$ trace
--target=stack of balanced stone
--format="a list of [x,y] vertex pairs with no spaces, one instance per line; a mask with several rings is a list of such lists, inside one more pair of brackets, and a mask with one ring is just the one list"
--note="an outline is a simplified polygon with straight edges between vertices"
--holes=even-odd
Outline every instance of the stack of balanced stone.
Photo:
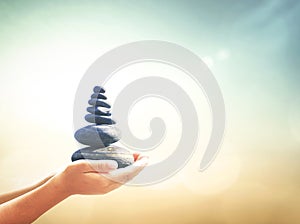
[[73,153],[72,157],[72,161],[83,159],[96,160],[115,160],[118,164],[118,168],[122,168],[132,164],[134,161],[134,157],[132,153],[125,149],[111,144],[112,144],[120,140],[120,130],[116,126],[116,122],[112,120],[110,110],[111,106],[106,102],[107,97],[104,95],[105,91],[103,87],[97,86],[93,89],[94,93],[91,95],[91,99],[87,103],[91,106],[86,108],[89,113],[85,117],[86,121],[93,124],[84,127],[76,131],[74,136],[77,141],[85,145],[90,146],[77,151]]

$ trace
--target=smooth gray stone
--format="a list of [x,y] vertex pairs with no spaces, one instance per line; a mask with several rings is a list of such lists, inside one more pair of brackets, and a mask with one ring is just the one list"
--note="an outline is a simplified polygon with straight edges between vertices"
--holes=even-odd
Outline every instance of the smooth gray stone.
[[95,94],[96,93],[105,93],[105,89],[103,87],[99,86],[95,86],[93,90]]
[[85,120],[91,123],[102,124],[106,124],[110,125],[111,124],[115,124],[116,122],[110,118],[103,116],[91,114],[87,114],[86,116],[85,114]]
[[111,144],[120,140],[121,134],[120,130],[114,125],[89,125],[87,126],[82,128],[76,131],[74,135],[75,139],[79,142],[85,145],[88,145],[92,147],[103,148],[110,145]]
[[93,106],[99,106],[107,108],[111,108],[111,106],[107,103],[101,100],[96,98],[93,98],[89,100],[88,103]]
[[100,115],[105,116],[109,116],[112,114],[108,111],[103,111],[98,109],[98,107],[87,107],[87,111],[91,113],[92,114]]
[[91,96],[91,98],[103,99],[105,100],[108,98],[106,96],[100,93],[93,93]]
[[115,146],[111,146],[104,148],[100,149],[96,149],[89,147],[81,149],[73,153],[72,157],[72,161],[81,160],[79,159],[98,160],[115,160],[118,164],[118,168],[123,168],[133,164],[134,160],[133,154],[129,151],[123,148],[122,148]]

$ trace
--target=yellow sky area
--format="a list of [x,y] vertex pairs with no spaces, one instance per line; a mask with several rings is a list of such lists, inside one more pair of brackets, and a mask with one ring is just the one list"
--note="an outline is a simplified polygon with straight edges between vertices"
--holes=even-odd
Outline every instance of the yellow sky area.
[[289,179],[281,179],[286,185],[280,186],[273,182],[265,184],[260,183],[256,180],[257,174],[247,175],[248,181],[243,181],[239,180],[228,189],[221,193],[211,195],[196,194],[190,191],[180,183],[171,185],[164,189],[156,189],[152,187],[125,187],[106,196],[91,196],[87,197],[81,196],[75,196],[71,198],[59,205],[44,216],[35,223],[48,223],[62,221],[65,223],[74,223],[79,222],[92,224],[101,222],[106,223],[158,223],[237,223],[290,223],[290,220],[298,220],[299,216],[298,212],[299,208],[299,189],[294,186]]
[[[189,163],[181,171],[171,178],[158,184],[144,187],[138,187],[126,186],[105,196],[73,196],[55,207],[34,223],[92,223],[152,223],[156,222],[163,223],[246,223],[276,223],[280,224],[299,219],[300,183],[297,178],[300,169],[298,163],[299,153],[295,150],[289,148],[289,154],[279,150],[254,150],[250,153],[244,153],[242,148],[235,145],[225,140],[222,150],[210,168],[203,173],[197,171],[201,157],[201,150],[194,155]],[[1,163],[1,192],[22,187],[35,181],[69,161],[70,155],[78,146],[71,135],[67,135],[63,132],[48,130],[43,130],[43,135],[39,134],[41,127],[33,125],[27,134],[23,131],[2,140],[2,147],[8,149],[2,152]]]

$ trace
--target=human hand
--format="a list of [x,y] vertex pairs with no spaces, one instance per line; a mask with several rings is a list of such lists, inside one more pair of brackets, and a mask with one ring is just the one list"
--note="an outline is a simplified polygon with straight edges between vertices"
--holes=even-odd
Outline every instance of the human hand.
[[79,160],[67,166],[64,170],[53,177],[53,180],[57,186],[57,190],[59,190],[64,194],[68,196],[75,194],[82,194],[86,195],[95,194],[105,194],[121,186],[125,183],[133,178],[147,165],[147,158],[145,157],[139,156],[134,164],[130,166],[123,168],[117,169],[118,166],[116,161],[110,160]]
[[[77,161],[67,166],[62,172],[58,172],[54,177],[50,176],[43,181],[36,185],[34,189],[28,189],[21,191],[22,195],[18,196],[20,192],[11,194],[16,199],[7,201],[0,206],[0,223],[31,223],[51,208],[68,197],[74,194],[105,194],[117,188],[134,177],[144,168],[147,163],[147,158],[141,157],[139,156],[134,164],[125,168],[117,169],[117,163],[114,161],[96,160],[92,161],[83,160]],[[108,174],[109,178],[103,176]]]

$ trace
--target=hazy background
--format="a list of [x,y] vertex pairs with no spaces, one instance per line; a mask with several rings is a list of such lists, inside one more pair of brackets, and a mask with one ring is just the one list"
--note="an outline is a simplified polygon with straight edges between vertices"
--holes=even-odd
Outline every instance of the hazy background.
[[[202,93],[191,81],[169,68],[151,64],[129,68],[121,73],[126,74],[146,75],[154,72],[179,81],[190,93],[198,109],[202,138],[196,153],[186,167],[167,181],[149,187],[126,187],[105,196],[75,196],[66,200],[41,217],[36,223],[240,223],[295,223],[299,220],[300,198],[300,97],[299,85],[300,55],[300,2],[296,0],[252,1],[100,1],[1,1],[0,6],[0,125],[0,192],[6,192],[32,183],[69,162],[71,154],[80,147],[73,138],[73,126],[72,122],[74,97],[78,83],[86,70],[97,58],[110,49],[129,42],[147,39],[165,40],[184,46],[199,55],[212,70],[223,92],[227,110],[226,133],[220,153],[210,168],[201,174],[197,171],[209,134],[209,111]],[[168,104],[159,100],[150,99],[140,104],[132,112],[139,118],[130,119],[133,131],[141,137],[147,136],[149,119],[142,111],[158,105],[169,129],[166,141],[160,149],[149,153],[153,164],[172,153],[172,148],[180,136],[180,119]],[[112,101],[120,86],[116,78],[107,83],[108,95]]]

